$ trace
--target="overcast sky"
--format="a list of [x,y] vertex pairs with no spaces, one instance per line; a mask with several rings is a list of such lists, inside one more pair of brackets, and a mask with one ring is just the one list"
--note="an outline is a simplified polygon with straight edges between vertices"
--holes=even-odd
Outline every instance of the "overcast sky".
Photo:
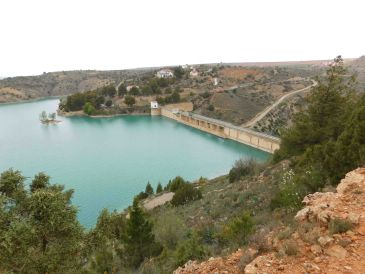
[[52,71],[84,69],[99,69],[103,70],[168,65],[221,62],[275,61],[299,60],[331,59],[340,53],[344,58],[356,57],[365,54],[365,1],[361,0],[281,0],[238,0],[208,1],[198,0],[84,0],[0,0],[0,76],[31,75]]

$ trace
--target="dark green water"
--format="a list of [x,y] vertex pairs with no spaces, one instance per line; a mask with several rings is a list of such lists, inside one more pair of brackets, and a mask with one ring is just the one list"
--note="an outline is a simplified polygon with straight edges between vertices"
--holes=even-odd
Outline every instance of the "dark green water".
[[79,207],[79,220],[87,227],[94,225],[101,208],[124,209],[130,204],[134,195],[143,190],[149,180],[154,187],[160,182],[165,185],[169,179],[179,175],[189,180],[197,179],[201,176],[210,178],[227,173],[235,161],[241,157],[253,157],[260,160],[265,160],[269,154],[229,140],[225,140],[178,123],[164,117],[136,116],[92,119],[85,117],[59,118],[63,122],[56,125],[44,125],[39,122],[38,116],[41,111],[54,112],[59,104],[56,99],[0,106],[0,172],[12,167],[21,170],[25,176],[32,177],[41,170],[52,176],[52,182],[62,184],[75,190],[73,203]]

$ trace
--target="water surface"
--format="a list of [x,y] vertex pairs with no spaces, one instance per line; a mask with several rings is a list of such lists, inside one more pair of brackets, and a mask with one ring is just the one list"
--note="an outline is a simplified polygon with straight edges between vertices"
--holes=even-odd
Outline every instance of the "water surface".
[[24,176],[32,177],[41,170],[50,175],[53,183],[59,183],[75,190],[73,203],[79,207],[79,219],[87,228],[94,224],[101,209],[105,208],[121,210],[129,206],[134,195],[143,190],[149,180],[154,187],[160,182],[165,185],[169,179],[179,175],[188,180],[196,179],[202,176],[210,178],[227,173],[235,160],[244,157],[253,157],[259,160],[266,160],[268,154],[239,143],[214,136],[186,126],[164,117],[138,116],[122,116],[110,118],[67,117],[58,117],[62,122],[56,125],[44,125],[39,122],[38,116],[41,111],[56,112],[59,100],[54,99],[34,102],[4,105],[0,105],[0,172],[12,167],[21,170]]

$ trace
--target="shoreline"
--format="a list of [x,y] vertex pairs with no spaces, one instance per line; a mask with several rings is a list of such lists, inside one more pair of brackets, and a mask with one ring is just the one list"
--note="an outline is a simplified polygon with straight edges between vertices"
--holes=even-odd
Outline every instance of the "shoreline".
[[60,95],[58,96],[48,96],[36,98],[30,99],[22,100],[11,102],[0,102],[0,106],[3,105],[10,105],[24,103],[28,103],[40,101],[54,99],[60,99],[67,95]]
[[98,118],[111,118],[121,116],[151,116],[151,114],[149,113],[126,113],[114,114],[106,115],[108,114],[96,115],[88,115],[83,112],[84,111],[65,112],[57,110],[57,115],[63,117],[81,117]]

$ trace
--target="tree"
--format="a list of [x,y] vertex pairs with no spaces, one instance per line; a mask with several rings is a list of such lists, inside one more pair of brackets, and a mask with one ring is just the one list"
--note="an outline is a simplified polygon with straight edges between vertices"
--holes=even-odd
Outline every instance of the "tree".
[[171,182],[170,180],[166,187],[166,188],[168,191],[175,192],[184,185],[187,184],[183,178],[179,176],[176,176]]
[[127,90],[125,84],[120,84],[118,88],[118,95],[121,96],[125,94],[126,94]]
[[177,79],[181,79],[184,75],[185,73],[182,67],[180,66],[176,67],[174,69],[174,74]]
[[25,177],[22,176],[21,172],[17,170],[10,169],[8,170],[3,172],[0,176],[0,194],[6,197],[6,199],[13,199],[17,201],[23,199],[25,196],[24,185]]
[[36,175],[35,176],[30,186],[30,191],[33,193],[37,190],[45,188],[47,188],[49,185],[50,176],[49,176],[42,172],[41,172]]
[[42,111],[39,116],[40,121],[44,122],[48,120],[48,117],[46,111]]
[[155,237],[152,231],[152,224],[146,218],[143,212],[139,206],[136,198],[133,203],[132,207],[129,212],[129,218],[126,224],[126,229],[123,240],[124,248],[121,254],[121,259],[124,260],[126,265],[134,267],[138,267],[143,260],[152,256],[157,256],[162,250],[162,246],[155,242]]
[[54,113],[49,113],[48,116],[49,120],[54,121],[56,117],[56,113],[52,112]]
[[140,95],[140,91],[138,87],[136,86],[134,86],[130,89],[129,94],[132,95],[136,96]]
[[132,107],[136,102],[135,98],[131,96],[125,96],[124,102],[130,107]]
[[202,194],[200,190],[193,187],[193,185],[189,183],[186,183],[178,189],[173,197],[171,201],[171,204],[175,206],[183,205],[191,201],[197,200],[202,198]]
[[0,177],[0,191],[4,195],[0,195],[0,241],[4,247],[0,249],[1,269],[7,273],[74,273],[81,268],[83,259],[81,255],[82,247],[82,228],[77,219],[77,210],[71,203],[72,191],[64,191],[63,186],[55,185],[48,185],[48,176],[42,173],[35,176],[31,186],[32,191],[26,191],[24,187],[24,178],[19,171],[10,169],[2,173]]
[[163,190],[161,183],[158,183],[156,190],[156,193],[161,193]]
[[105,96],[114,97],[116,94],[116,89],[114,85],[112,84],[105,86],[102,88],[101,89],[101,93]]
[[328,140],[336,140],[341,133],[344,126],[346,117],[348,117],[352,102],[352,94],[354,90],[355,79],[353,77],[349,78],[346,75],[346,70],[343,65],[343,61],[340,55],[335,59],[333,64],[327,70],[326,77],[322,80],[318,80],[318,84],[307,98],[308,104],[307,109],[297,113],[294,117],[293,122],[293,126],[285,130],[281,134],[281,144],[280,149],[275,154],[274,159],[279,160],[288,157],[300,155],[304,153],[306,149],[314,145],[323,143]]
[[95,107],[89,102],[88,102],[84,105],[83,109],[84,113],[88,115],[93,115],[96,111]]
[[154,192],[153,188],[149,182],[148,182],[145,189],[145,193],[147,193],[149,195],[153,195],[154,193]]

